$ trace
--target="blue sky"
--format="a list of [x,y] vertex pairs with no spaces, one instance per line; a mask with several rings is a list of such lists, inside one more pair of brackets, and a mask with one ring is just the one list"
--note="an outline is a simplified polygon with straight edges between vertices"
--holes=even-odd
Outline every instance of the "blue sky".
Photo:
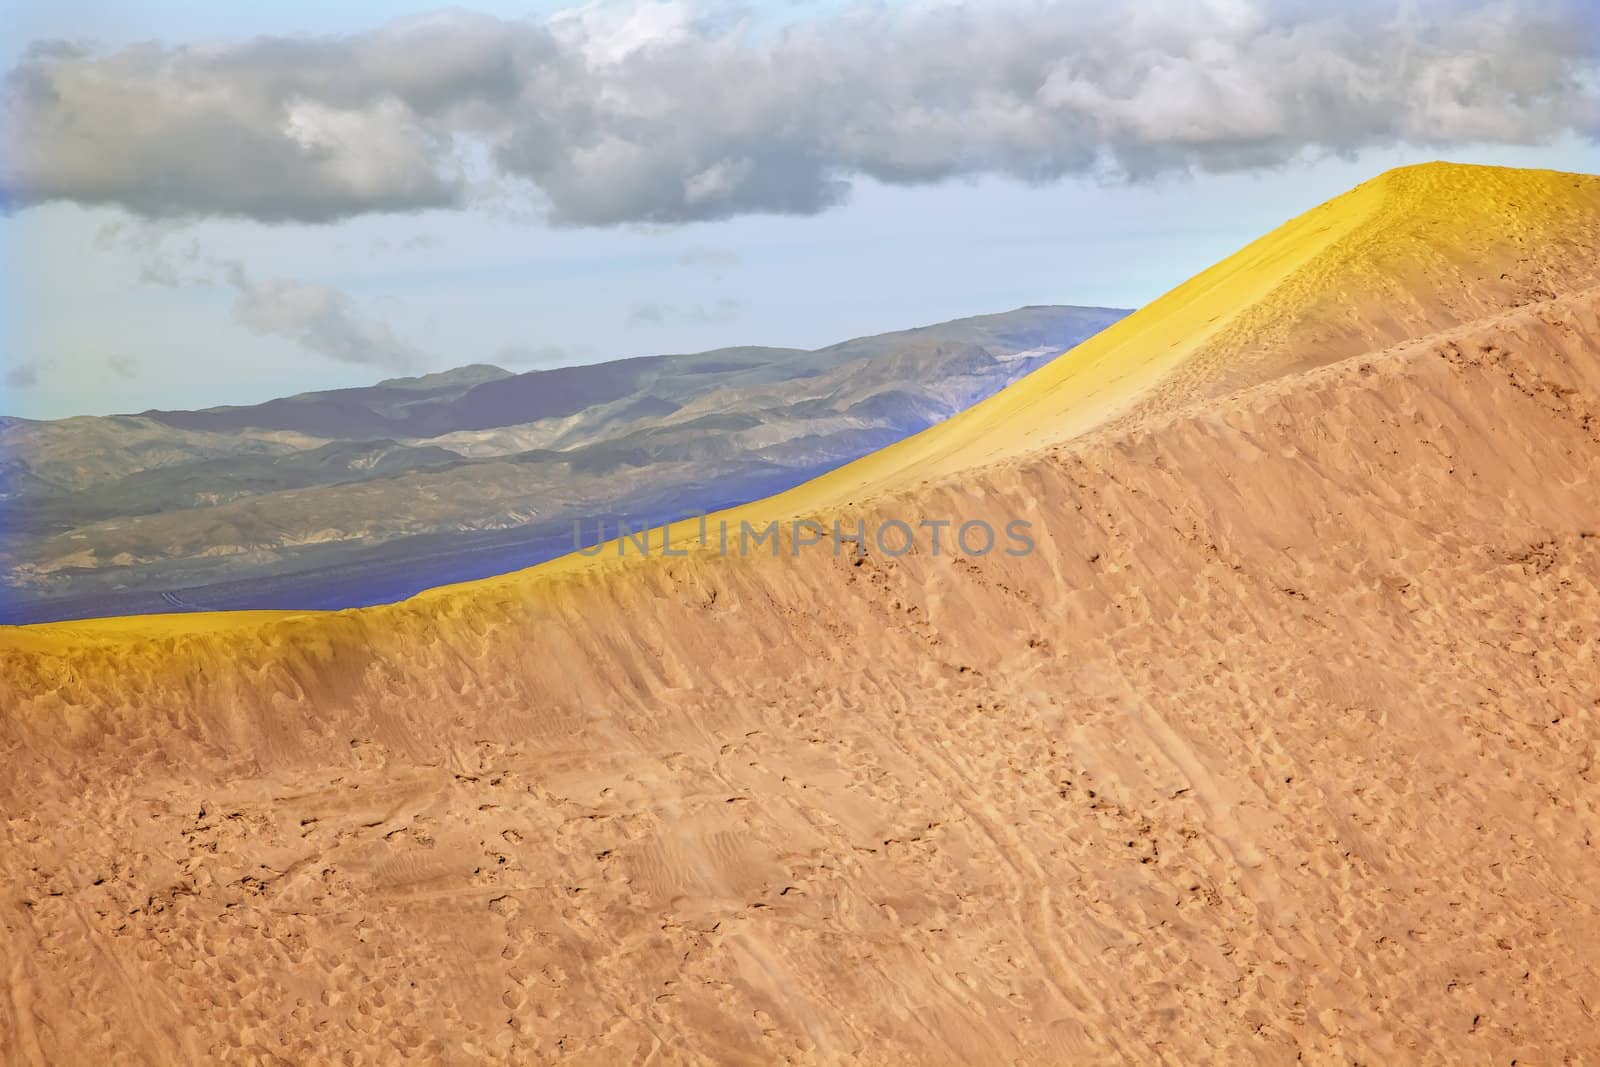
[[[516,369],[748,343],[813,347],[854,336],[1034,303],[1138,306],[1290,217],[1392,166],[1434,158],[1600,172],[1588,105],[1505,116],[1481,107],[1465,119],[1457,96],[1411,122],[1430,142],[1412,144],[1389,128],[1353,135],[1338,114],[1331,133],[1267,130],[1240,159],[1238,128],[1214,134],[1179,102],[1175,116],[1143,86],[1122,86],[1116,106],[1123,166],[1077,172],[1048,137],[1075,126],[1030,126],[1008,141],[972,139],[992,156],[969,166],[962,122],[947,122],[932,147],[908,142],[887,159],[851,147],[848,195],[789,187],[790,163],[709,207],[632,182],[591,195],[599,173],[549,169],[489,178],[470,148],[461,155],[469,192],[446,204],[352,203],[341,187],[336,208],[315,201],[326,183],[280,211],[336,213],[327,219],[251,218],[261,199],[231,201],[204,186],[194,210],[151,206],[150,182],[171,189],[185,174],[149,174],[132,143],[121,185],[96,184],[119,148],[87,160],[23,142],[32,171],[10,179],[13,212],[0,221],[7,272],[8,361],[0,412],[37,418],[241,402],[481,361]],[[94,39],[86,64],[141,40],[228,47],[272,34],[363,35],[407,10],[374,3],[323,7],[125,6],[72,3],[26,13],[6,52],[20,63],[24,42],[55,37]],[[741,47],[782,25],[818,26],[822,48],[844,5],[785,5],[755,11],[607,4],[584,46],[658,32],[708,49],[684,17],[743,20]],[[540,26],[556,5],[479,5],[477,10]],[[675,151],[691,115],[649,132],[642,145]],[[727,154],[725,122],[691,149]],[[940,118],[918,102],[888,132]],[[810,102],[805,86],[776,105],[781,117]],[[696,156],[688,183],[726,174]],[[1155,85],[1192,86],[1158,65],[1149,76]],[[764,159],[741,126],[738,151]],[[656,159],[634,155],[632,167],[655,175]]]

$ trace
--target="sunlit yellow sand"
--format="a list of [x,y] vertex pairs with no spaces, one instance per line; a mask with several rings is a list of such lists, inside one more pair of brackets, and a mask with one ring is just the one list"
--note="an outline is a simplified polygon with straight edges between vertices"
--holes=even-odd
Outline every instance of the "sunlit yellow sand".
[[[1581,174],[1435,163],[1392,170],[1276,229],[990,399],[930,429],[786,492],[723,512],[712,521],[761,523],[805,515],[823,515],[844,505],[1050,447],[1143,407],[1158,409],[1436,331],[1495,310],[1552,294],[1528,283],[1530,256],[1561,262],[1566,234],[1590,230],[1600,203],[1600,178]],[[309,612],[197,613],[60,623],[11,630],[5,641],[38,644],[243,629]],[[590,558],[574,554],[513,574],[425,591],[410,602],[416,607],[608,564],[618,555],[608,550]],[[681,545],[696,537],[698,522],[674,526],[673,543]],[[1502,260],[1518,269],[1494,279],[1486,269]],[[1574,287],[1582,281],[1563,268],[1558,282]]]

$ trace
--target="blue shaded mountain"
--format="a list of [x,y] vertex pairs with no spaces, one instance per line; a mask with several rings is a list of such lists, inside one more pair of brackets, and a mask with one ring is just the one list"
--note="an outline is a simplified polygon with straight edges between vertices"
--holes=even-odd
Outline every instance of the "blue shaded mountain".
[[299,394],[254,405],[50,421],[0,420],[0,623],[200,608],[347,607],[403,597],[428,586],[516,569],[571,550],[573,521],[626,515],[643,522],[738,503],[788,487],[932,425],[999,390],[1124,316],[1120,309],[1031,307],[847,341],[817,350],[739,347],[513,374],[484,364],[362,387]]

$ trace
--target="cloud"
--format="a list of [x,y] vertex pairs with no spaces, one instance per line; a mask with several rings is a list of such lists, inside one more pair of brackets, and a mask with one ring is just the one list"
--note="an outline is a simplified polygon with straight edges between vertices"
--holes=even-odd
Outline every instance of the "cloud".
[[693,246],[684,250],[678,257],[678,262],[681,266],[707,269],[720,276],[721,270],[738,265],[742,259],[735,249],[710,246]]
[[[433,363],[427,354],[396,337],[387,327],[362,315],[347,295],[332,287],[290,280],[257,281],[238,261],[215,258],[202,252],[198,241],[191,239],[175,250],[165,243],[179,229],[168,222],[134,221],[104,225],[94,236],[99,248],[124,250],[134,258],[140,283],[170,288],[228,286],[235,290],[233,321],[256,334],[285,337],[307,349],[340,362],[406,370]],[[108,357],[106,367],[126,380],[139,376],[138,361],[129,355]],[[419,237],[394,245],[384,242],[382,249],[422,247]]]
[[670,310],[663,305],[653,302],[642,302],[634,305],[629,314],[629,322],[633,324],[651,324],[663,322],[668,316]]
[[440,239],[432,234],[420,233],[402,239],[392,239],[381,236],[373,237],[369,243],[370,250],[377,255],[388,255],[392,253],[405,253],[429,251],[442,245]]
[[4,377],[4,382],[7,387],[13,389],[28,389],[37,385],[39,368],[37,362],[23,362],[9,368]]
[[410,371],[430,362],[426,354],[397,338],[386,326],[363,317],[344,293],[326,286],[286,280],[259,282],[252,279],[237,265],[227,267],[228,282],[238,291],[232,312],[236,323],[258,334],[287,338],[314,352],[340,362]]
[[230,216],[272,221],[326,222],[360,214],[461,206],[513,181],[536,189],[551,222],[579,226],[685,222],[754,212],[812,214],[842,201],[858,176],[907,185],[992,174],[1038,183],[1080,173],[1134,179],[1170,172],[1241,169],[1396,144],[1530,143],[1570,133],[1593,138],[1600,129],[1600,35],[1593,33],[1591,0],[1445,0],[1427,5],[1315,4],[1300,0],[1168,1],[1130,7],[1066,0],[865,6],[774,31],[734,18],[699,15],[682,3],[590,4],[545,22],[507,21],[458,11],[400,21],[355,36],[262,38],[224,46],[137,46],[104,55],[61,44],[34,44],[7,78],[0,190],[13,207],[55,200],[118,205],[151,218]]
[[214,273],[222,264],[203,254],[198,241],[191,238],[179,248],[168,248],[167,241],[182,232],[182,225],[169,220],[130,219],[103,224],[94,235],[95,248],[105,251],[119,251],[127,254],[137,266],[137,280],[142,284],[174,289],[201,283],[215,284]]
[[683,321],[699,323],[724,323],[734,321],[744,306],[740,301],[729,298],[722,298],[710,305],[699,304],[688,306],[669,305],[653,302],[642,302],[634,305],[629,314],[628,321],[634,325],[652,325],[675,321]]

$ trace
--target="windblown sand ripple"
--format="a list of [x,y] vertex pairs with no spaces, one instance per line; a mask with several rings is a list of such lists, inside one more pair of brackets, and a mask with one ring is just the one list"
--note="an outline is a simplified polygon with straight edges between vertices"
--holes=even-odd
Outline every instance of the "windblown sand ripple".
[[439,591],[396,606],[327,615],[175,618],[140,632],[115,622],[6,630],[0,686],[0,954],[9,969],[0,1009],[0,1060],[11,1062],[565,1062],[584,1063],[1583,1062],[1600,1057],[1591,991],[1600,987],[1600,892],[1594,885],[1600,681],[1600,289],[1580,288],[1226,394],[1198,386],[1067,439],[817,507],[828,517],[1031,519],[1039,538],[1032,556],[692,557],[573,563]]

